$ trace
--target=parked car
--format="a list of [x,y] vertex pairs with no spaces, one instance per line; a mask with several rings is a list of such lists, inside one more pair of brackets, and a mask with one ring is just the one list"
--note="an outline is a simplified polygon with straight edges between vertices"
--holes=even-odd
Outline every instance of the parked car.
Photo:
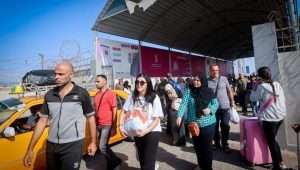
[[[48,127],[44,132],[34,148],[34,152],[33,163],[31,167],[27,168],[23,165],[23,159],[31,138],[33,133],[33,129],[24,129],[23,125],[27,122],[28,117],[32,115],[33,110],[40,110],[44,101],[44,97],[26,97],[20,100],[15,98],[6,99],[6,100],[0,101],[0,148],[1,152],[0,157],[0,169],[6,170],[39,169],[45,169],[45,143],[47,138],[48,132]],[[122,91],[114,90],[117,96],[118,105],[116,133],[110,137],[109,144],[111,144],[122,141],[125,137],[121,135],[119,127],[120,123],[119,120],[122,106],[124,102],[127,98],[127,93]],[[87,145],[90,140],[90,136],[88,132],[88,125],[86,129],[86,133],[85,144],[83,150],[83,154],[87,154]],[[92,99],[96,93],[95,91],[89,93]]]

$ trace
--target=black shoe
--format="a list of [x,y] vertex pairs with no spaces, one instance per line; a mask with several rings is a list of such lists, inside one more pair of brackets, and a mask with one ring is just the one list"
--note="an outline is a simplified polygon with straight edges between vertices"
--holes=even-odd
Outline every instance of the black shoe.
[[221,146],[219,145],[214,144],[212,147],[213,150],[220,150],[221,148]]
[[127,137],[125,140],[125,141],[130,142],[134,142],[134,137]]
[[119,157],[118,159],[117,159],[112,163],[111,161],[108,165],[108,168],[106,169],[110,170],[114,170],[119,166],[121,165],[122,161]]
[[177,142],[173,143],[173,145],[178,146],[186,146],[186,140],[178,140]]
[[227,146],[225,146],[222,148],[225,153],[230,153],[231,151],[231,149]]

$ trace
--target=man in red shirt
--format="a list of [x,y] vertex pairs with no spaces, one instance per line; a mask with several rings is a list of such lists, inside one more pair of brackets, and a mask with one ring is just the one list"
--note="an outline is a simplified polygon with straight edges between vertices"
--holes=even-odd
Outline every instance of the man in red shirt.
[[98,131],[99,133],[99,148],[102,154],[106,157],[107,161],[107,169],[109,170],[113,169],[121,164],[121,159],[117,157],[115,153],[111,150],[108,144],[108,143],[113,126],[112,126],[115,120],[116,122],[116,119],[114,119],[116,115],[117,109],[117,102],[115,93],[110,89],[107,86],[107,77],[104,75],[97,75],[96,80],[96,87],[98,90],[95,97],[95,105],[96,117],[97,123],[96,121]]

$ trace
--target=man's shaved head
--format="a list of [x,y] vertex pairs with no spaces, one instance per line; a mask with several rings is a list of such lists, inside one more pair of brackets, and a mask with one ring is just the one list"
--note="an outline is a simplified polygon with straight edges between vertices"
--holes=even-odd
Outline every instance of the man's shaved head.
[[59,62],[56,64],[56,67],[61,66],[65,67],[67,69],[71,72],[73,73],[74,72],[74,68],[71,62],[67,60],[63,60]]
[[73,71],[74,71],[72,63],[68,61],[65,60],[60,62],[56,65],[55,70],[55,79],[58,86],[63,86],[68,83],[70,83],[73,76]]

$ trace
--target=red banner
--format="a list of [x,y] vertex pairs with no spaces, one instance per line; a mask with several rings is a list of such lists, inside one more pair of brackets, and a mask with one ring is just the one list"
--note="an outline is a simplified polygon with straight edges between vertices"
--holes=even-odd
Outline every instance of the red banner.
[[184,76],[189,76],[191,75],[190,58],[188,54],[181,53],[175,52],[171,52],[171,71],[172,75],[177,77]]
[[204,76],[205,74],[205,58],[197,56],[192,56],[191,59],[192,75],[195,75],[200,74]]
[[142,65],[142,72],[149,76],[158,77],[162,76],[166,76],[170,71],[169,70],[169,56],[168,51],[160,49],[158,49],[147,47],[141,47]]

